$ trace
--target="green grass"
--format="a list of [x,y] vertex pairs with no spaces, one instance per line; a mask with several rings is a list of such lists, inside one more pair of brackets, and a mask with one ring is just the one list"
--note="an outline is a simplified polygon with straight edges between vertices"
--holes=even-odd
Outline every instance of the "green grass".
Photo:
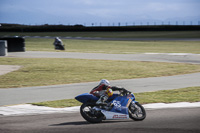
[[[96,53],[100,53],[121,54],[126,54],[145,53],[193,53],[200,54],[200,41],[108,41],[88,40],[69,40],[63,39],[63,42],[66,46],[66,52],[75,52]],[[31,51],[55,51],[53,45],[54,39],[42,39],[28,38],[30,39],[26,39],[26,50]]]
[[[187,88],[178,89],[170,90],[166,90],[153,92],[137,93],[134,94],[136,98],[136,100],[140,102],[141,104],[156,103],[167,103],[184,102],[199,102],[200,100],[200,87],[189,87]],[[66,99],[62,100],[52,101],[36,103],[32,103],[33,105],[44,106],[59,108],[69,107],[74,106],[80,106],[81,104],[81,103],[74,99]]]
[[[63,39],[63,41],[66,46],[66,52],[80,52],[101,53],[105,53],[124,54],[131,53],[129,54],[140,53],[148,53],[146,52],[153,53],[193,53],[200,54],[200,41],[109,41],[87,40],[73,40]],[[157,31],[151,32],[153,31],[147,31],[143,32],[137,31],[139,32],[23,32],[0,32],[0,36],[53,36],[53,37],[57,36],[61,36],[66,37],[66,36],[77,37],[93,37],[116,38],[200,38],[200,31]],[[53,45],[54,39],[27,38],[25,39],[26,47],[26,51],[55,51]]]
[[152,77],[167,76],[180,74],[200,72],[200,65],[185,64],[179,63],[170,63],[148,62],[122,61],[98,60],[76,59],[63,59],[41,58],[42,59],[34,58],[0,58],[1,65],[19,65],[23,67],[20,70],[9,73],[5,75],[0,75],[0,88],[24,87],[31,86],[41,86],[62,84],[77,83],[83,82],[98,81],[103,78],[110,80],[139,78]]
[[200,38],[200,31],[131,31],[129,32],[0,32],[0,36],[54,36],[52,37],[59,36],[64,37],[68,36],[73,37],[94,37],[113,38]]
[[62,100],[50,101],[35,103],[31,103],[32,105],[43,106],[51,107],[58,108],[71,107],[75,106],[79,106],[82,104],[80,102],[74,99],[66,99]]
[[199,102],[200,100],[200,88],[199,86],[197,87],[191,87],[179,89],[169,90],[165,90],[153,92],[137,93],[135,94],[136,98],[136,100],[143,104],[152,103],[167,103],[184,102]]

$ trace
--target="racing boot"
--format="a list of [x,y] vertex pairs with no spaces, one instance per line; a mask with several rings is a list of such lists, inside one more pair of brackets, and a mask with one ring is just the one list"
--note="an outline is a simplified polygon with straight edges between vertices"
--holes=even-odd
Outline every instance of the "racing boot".
[[113,103],[108,103],[105,107],[104,106],[105,110],[110,111],[114,105]]
[[105,102],[108,98],[108,96],[104,95],[103,96],[102,95],[96,103],[96,104],[100,105],[104,105],[104,106],[108,104]]

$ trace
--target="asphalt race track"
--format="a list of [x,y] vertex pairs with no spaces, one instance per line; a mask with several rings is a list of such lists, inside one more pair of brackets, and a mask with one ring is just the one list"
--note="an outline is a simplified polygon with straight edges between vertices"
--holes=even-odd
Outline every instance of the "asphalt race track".
[[[60,37],[58,38],[65,39],[69,39],[84,40],[100,40],[115,41],[199,41],[200,39],[198,38],[111,38],[95,37],[72,37],[69,36],[65,37]],[[56,37],[48,36],[24,36],[24,38],[44,38],[53,39]]]
[[[64,99],[71,99],[80,94],[89,92],[92,88],[98,84],[98,82],[92,82],[88,83],[81,83],[62,85],[45,86],[37,87],[14,88],[6,89],[0,89],[0,106],[5,105],[21,104],[25,103],[29,103],[45,101],[57,100]],[[195,73],[193,74],[189,74],[172,76],[160,77],[145,78],[135,79],[119,80],[111,81],[112,86],[113,85],[120,86],[126,87],[125,88],[134,93],[141,92],[154,91],[161,90],[165,90],[181,88],[195,86],[200,86],[200,82],[199,81],[200,77],[200,73]]]
[[9,52],[9,53],[8,57],[25,58],[65,58],[84,59],[94,59],[111,60],[115,60],[134,61],[145,61],[162,62],[181,63],[200,64],[200,54],[194,54],[176,53],[153,53],[135,54],[113,54],[95,53],[85,53],[67,52],[53,52],[35,51],[28,51],[24,52]]
[[87,122],[81,117],[79,113],[54,114],[42,115],[20,116],[0,116],[0,132],[3,133],[53,133],[57,132],[64,133],[62,132],[71,133],[87,133],[91,132],[100,133],[104,132],[105,133],[112,133],[110,132],[119,133],[133,132],[136,133],[176,133],[200,133],[200,127],[199,125],[200,121],[200,108],[184,108],[180,109],[170,109],[148,110],[147,113],[147,117],[144,121],[122,120],[111,120],[113,121],[108,120],[98,124],[91,124]]

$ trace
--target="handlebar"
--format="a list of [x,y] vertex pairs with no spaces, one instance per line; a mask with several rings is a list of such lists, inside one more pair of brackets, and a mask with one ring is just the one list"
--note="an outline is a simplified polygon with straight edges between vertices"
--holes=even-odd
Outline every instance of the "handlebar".
[[120,95],[127,95],[133,93],[129,91],[123,88],[123,89],[119,91],[120,93]]

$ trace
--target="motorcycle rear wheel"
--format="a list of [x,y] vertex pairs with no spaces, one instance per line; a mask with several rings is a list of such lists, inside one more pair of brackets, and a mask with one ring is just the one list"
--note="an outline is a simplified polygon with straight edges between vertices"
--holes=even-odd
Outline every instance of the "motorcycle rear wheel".
[[146,117],[146,112],[144,108],[141,104],[137,103],[136,102],[134,106],[132,102],[129,107],[129,117],[134,120],[137,121],[141,121],[145,119]]
[[83,118],[87,121],[91,123],[98,123],[102,122],[103,118],[104,118],[103,114],[96,113],[95,110],[91,109],[95,106],[90,103],[85,103],[83,104],[82,104],[80,108],[80,112]]

